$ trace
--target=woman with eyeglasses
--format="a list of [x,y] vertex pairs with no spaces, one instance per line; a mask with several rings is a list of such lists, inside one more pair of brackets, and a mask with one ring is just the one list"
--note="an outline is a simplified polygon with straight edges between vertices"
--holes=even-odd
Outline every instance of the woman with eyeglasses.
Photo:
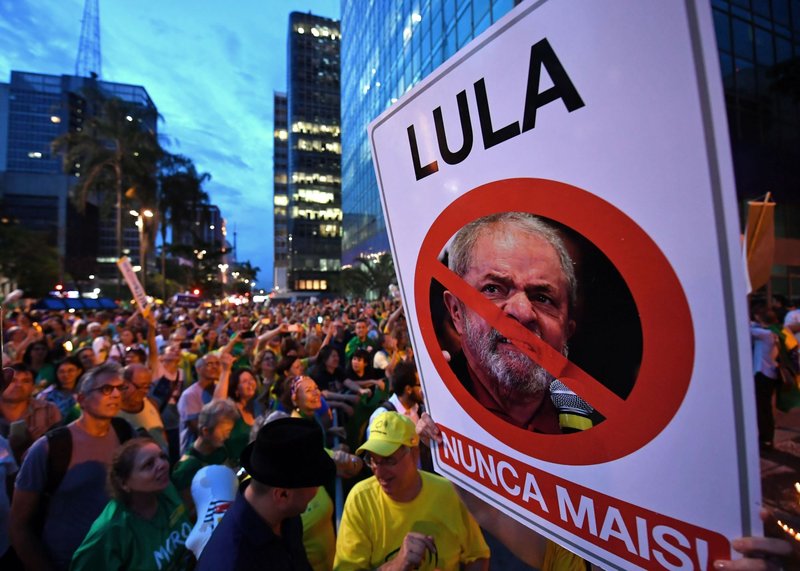
[[276,396],[276,384],[278,380],[278,373],[277,369],[278,361],[276,354],[271,349],[266,349],[259,354],[256,360],[256,371],[260,384],[259,391],[260,395],[258,398],[267,409],[274,408]]
[[108,476],[108,485],[112,498],[95,521],[73,557],[70,569],[79,571],[100,569],[113,570],[174,570],[191,568],[192,557],[184,544],[191,528],[186,509],[170,481],[168,457],[159,445],[149,438],[135,438],[122,445],[113,458]]

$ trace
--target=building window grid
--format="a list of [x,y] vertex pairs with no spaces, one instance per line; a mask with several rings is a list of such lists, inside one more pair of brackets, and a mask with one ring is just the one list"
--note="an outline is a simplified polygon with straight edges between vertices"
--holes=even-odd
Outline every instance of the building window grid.
[[[742,130],[743,115],[756,113],[759,135],[762,140],[768,138],[767,129],[778,130],[776,142],[796,141],[796,132],[800,112],[797,105],[788,101],[788,97],[770,97],[770,89],[773,82],[768,73],[772,65],[779,64],[791,58],[791,47],[793,44],[795,57],[800,57],[800,0],[773,1],[771,13],[768,2],[754,2],[752,10],[748,1],[727,2],[720,0],[714,0],[714,20],[718,41],[720,64],[729,102],[734,106],[732,137],[746,137]],[[769,109],[763,109],[763,101],[768,101],[782,117],[782,125],[769,125]],[[781,24],[794,23],[792,30]],[[771,16],[781,17],[780,21],[770,20]]]

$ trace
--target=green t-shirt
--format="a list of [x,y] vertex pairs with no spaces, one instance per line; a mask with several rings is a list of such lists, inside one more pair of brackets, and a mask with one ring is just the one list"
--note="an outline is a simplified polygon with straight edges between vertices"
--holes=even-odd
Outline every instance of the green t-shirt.
[[228,439],[225,444],[228,455],[232,463],[239,466],[241,454],[249,442],[252,427],[249,425],[239,416],[236,420],[233,428]]
[[191,558],[190,552],[185,548],[185,541],[192,529],[185,508],[174,487],[170,485],[158,496],[158,511],[152,519],[146,520],[135,514],[118,501],[112,499],[92,525],[87,535],[73,557],[70,567],[71,571],[94,571],[99,569],[116,570],[123,569],[145,571],[175,571],[189,568]]
[[178,491],[182,492],[191,487],[192,481],[197,472],[202,468],[209,465],[226,465],[228,460],[228,452],[225,447],[218,448],[210,454],[206,455],[200,453],[192,446],[187,453],[183,455],[173,469],[171,479]]

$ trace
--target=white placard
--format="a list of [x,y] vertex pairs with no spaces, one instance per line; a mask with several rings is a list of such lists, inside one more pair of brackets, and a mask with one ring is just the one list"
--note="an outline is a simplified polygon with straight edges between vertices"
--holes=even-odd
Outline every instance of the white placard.
[[147,317],[150,311],[150,307],[145,290],[139,281],[135,273],[127,256],[123,256],[117,260],[118,268],[126,282],[143,316]]
[[[738,222],[725,114],[710,7],[707,2],[571,1],[525,2],[459,52],[370,125],[374,162],[410,329],[429,409],[446,438],[436,455],[437,469],[521,522],[605,568],[707,569],[715,558],[730,556],[729,539],[761,531],[757,515],[760,499],[744,284],[738,253]],[[543,324],[553,303],[533,281],[546,279],[541,272],[519,282],[513,268],[497,282],[478,288],[469,271],[461,278],[443,263],[453,236],[469,222],[506,211],[533,214],[557,230],[577,271],[577,300],[561,323],[570,353],[565,358],[546,332],[507,309],[521,291]],[[447,298],[459,300],[472,322],[498,331],[487,351],[525,353],[597,409],[588,418],[592,428],[568,434],[551,434],[554,407],[560,428],[570,424],[569,411],[553,400],[530,398],[529,418],[520,418],[520,388],[492,392],[472,341],[464,341]],[[468,266],[507,264],[510,254],[475,247]],[[496,241],[518,239],[507,225]],[[526,268],[540,268],[529,255]]]

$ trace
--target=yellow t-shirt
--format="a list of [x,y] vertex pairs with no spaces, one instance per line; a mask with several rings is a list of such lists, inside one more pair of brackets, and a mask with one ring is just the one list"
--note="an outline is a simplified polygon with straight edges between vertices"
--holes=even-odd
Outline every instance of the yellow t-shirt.
[[402,503],[394,501],[383,492],[374,476],[355,485],[347,498],[336,544],[335,571],[374,569],[397,556],[407,532],[414,531],[433,536],[437,549],[437,555],[430,554],[418,569],[430,571],[437,569],[444,571],[458,570],[461,563],[469,563],[477,559],[489,558],[490,553],[479,526],[461,501],[451,483],[436,475],[421,471],[422,489],[414,500]]
[[586,571],[588,567],[587,562],[575,554],[553,542],[548,540],[546,547],[542,571]]
[[307,509],[301,516],[303,527],[303,542],[308,559],[314,571],[328,571],[332,568],[336,543],[332,518],[334,507],[331,499],[324,487],[320,486],[316,495],[309,503]]

